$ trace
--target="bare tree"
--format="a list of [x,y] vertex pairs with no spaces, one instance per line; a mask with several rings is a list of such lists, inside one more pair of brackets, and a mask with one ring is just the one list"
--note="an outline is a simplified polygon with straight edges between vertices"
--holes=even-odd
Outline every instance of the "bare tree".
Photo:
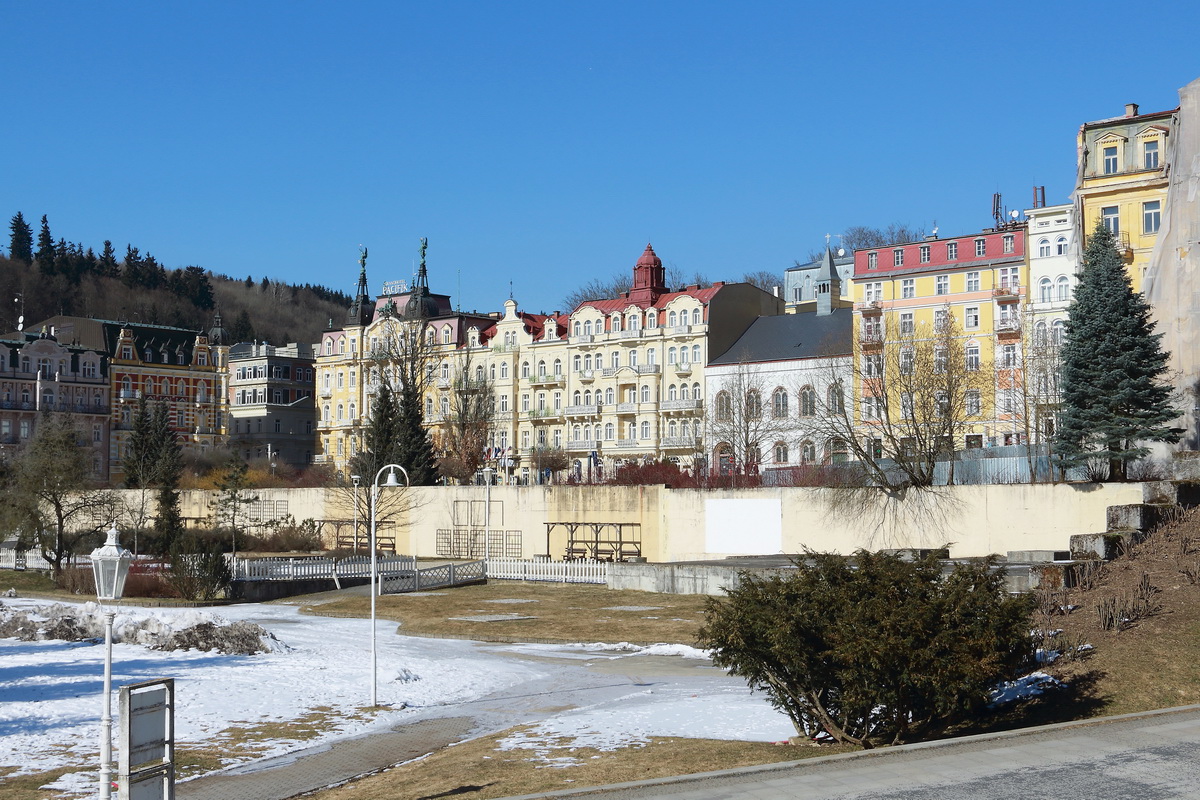
[[[997,388],[1001,409],[1018,430],[1025,448],[1030,481],[1039,482],[1038,459],[1041,453],[1051,456],[1055,418],[1060,400],[1058,383],[1060,371],[1060,332],[1047,325],[1046,319],[1036,320],[1027,303],[1018,313],[1001,316],[998,325],[1011,343],[1018,346],[1017,357],[1008,364],[1003,357],[997,369]],[[1052,467],[1046,477],[1053,479]]]
[[796,432],[795,417],[788,414],[788,390],[772,382],[772,378],[765,374],[757,364],[741,361],[728,373],[710,378],[716,391],[712,404],[706,411],[705,422],[707,430],[705,438],[715,449],[717,462],[714,466],[720,473],[729,470],[736,484],[738,475],[756,475],[763,460],[764,449],[773,448],[777,442],[789,442]]
[[936,323],[916,325],[894,313],[864,316],[851,372],[861,403],[857,410],[848,399],[853,387],[840,384],[838,375],[831,375],[827,390],[809,399],[801,396],[801,405],[812,403],[815,413],[806,417],[809,436],[825,441],[831,453],[841,451],[858,462],[868,483],[891,489],[932,486],[936,461],[950,460],[950,479],[952,483],[955,444],[980,420],[994,385],[992,373],[984,368],[979,350],[969,348],[948,307],[935,312]]
[[483,463],[489,432],[495,419],[495,397],[492,384],[483,365],[475,362],[471,347],[462,350],[454,367],[447,398],[448,410],[445,421],[445,432],[438,442],[441,452],[438,464],[439,470],[443,476],[467,483]]
[[[848,227],[838,236],[841,246],[849,253],[855,250],[887,246],[893,244],[917,241],[925,237],[925,228],[918,226],[911,226],[906,223],[893,222],[882,228],[857,225]],[[824,254],[824,248],[809,251],[808,257],[809,263],[818,260]],[[802,266],[798,261],[797,266]]]
[[632,285],[632,278],[629,272],[621,271],[608,278],[594,278],[563,296],[562,302],[564,310],[571,311],[584,301],[616,297],[630,289]]

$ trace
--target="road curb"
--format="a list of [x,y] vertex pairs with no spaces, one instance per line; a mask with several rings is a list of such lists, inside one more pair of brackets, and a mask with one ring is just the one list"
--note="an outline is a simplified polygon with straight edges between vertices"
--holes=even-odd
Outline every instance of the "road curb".
[[679,785],[722,777],[755,776],[773,772],[780,772],[810,765],[884,756],[893,753],[945,748],[974,743],[1006,739],[1059,730],[1094,726],[1141,718],[1154,718],[1173,714],[1200,711],[1200,704],[1183,706],[1111,716],[1049,724],[1025,728],[944,739],[797,760],[660,778],[505,797],[496,800],[535,800],[540,798],[576,797],[597,793],[658,786]]

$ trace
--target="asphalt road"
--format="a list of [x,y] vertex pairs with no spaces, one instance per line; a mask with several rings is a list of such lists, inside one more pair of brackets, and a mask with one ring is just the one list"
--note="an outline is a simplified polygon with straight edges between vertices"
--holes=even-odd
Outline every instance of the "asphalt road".
[[1029,731],[987,735],[799,762],[787,767],[769,766],[598,789],[558,792],[527,797],[565,797],[585,795],[606,800],[661,798],[672,800],[712,800],[732,798],[755,800],[851,800],[1012,800],[1049,797],[1058,800],[1164,800],[1168,798],[1200,798],[1200,707],[1175,712],[1142,714],[1098,722],[1049,726]]

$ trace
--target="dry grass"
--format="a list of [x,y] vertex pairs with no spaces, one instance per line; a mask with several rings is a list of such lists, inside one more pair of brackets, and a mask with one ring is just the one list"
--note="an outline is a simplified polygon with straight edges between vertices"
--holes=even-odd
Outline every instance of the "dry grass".
[[[52,594],[61,594],[68,597],[68,593],[59,590],[50,576],[44,572],[33,570],[5,570],[0,571],[0,592],[6,591],[10,588],[15,589],[19,595],[29,592]],[[4,598],[0,598],[1,603]]]
[[[1191,582],[1184,569],[1200,557],[1200,508],[1183,513],[1157,529],[1125,555],[1104,566],[1093,589],[1069,591],[1069,602],[1079,607],[1068,615],[1055,617],[1050,625],[1064,629],[1059,639],[1090,642],[1096,649],[1081,661],[1054,664],[1048,671],[1069,681],[1081,679],[1093,683],[1096,705],[1093,714],[1121,714],[1200,702],[1200,650],[1200,586]],[[1151,605],[1158,609],[1139,619],[1130,620],[1120,632],[1102,630],[1097,607],[1101,600],[1138,595],[1144,580],[1145,575],[1153,589]]]
[[[377,599],[377,615],[400,623],[399,632],[417,635],[454,636],[490,641],[678,643],[693,644],[703,618],[704,596],[670,595],[633,591],[614,591],[598,585],[497,581],[486,584],[445,589],[426,595],[387,595]],[[370,597],[355,596],[317,605],[302,606],[302,612],[331,616],[368,617]],[[534,619],[488,622],[469,622],[452,618],[485,614],[517,614]],[[615,607],[640,607],[652,610],[615,610]],[[505,600],[528,601],[510,603]]]
[[613,751],[601,751],[590,748],[571,748],[567,742],[552,743],[543,751],[501,750],[497,743],[514,731],[508,731],[441,750],[431,756],[342,786],[309,795],[317,800],[415,800],[439,797],[458,797],[475,800],[648,779],[799,759],[850,751],[843,746],[779,746],[772,743],[663,738]]

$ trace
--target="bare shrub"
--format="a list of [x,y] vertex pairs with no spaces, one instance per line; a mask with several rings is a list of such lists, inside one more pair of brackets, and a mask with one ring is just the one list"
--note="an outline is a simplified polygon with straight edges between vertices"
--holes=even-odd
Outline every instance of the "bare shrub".
[[1195,585],[1200,581],[1200,559],[1193,558],[1180,563],[1179,572],[1187,579],[1190,584]]

